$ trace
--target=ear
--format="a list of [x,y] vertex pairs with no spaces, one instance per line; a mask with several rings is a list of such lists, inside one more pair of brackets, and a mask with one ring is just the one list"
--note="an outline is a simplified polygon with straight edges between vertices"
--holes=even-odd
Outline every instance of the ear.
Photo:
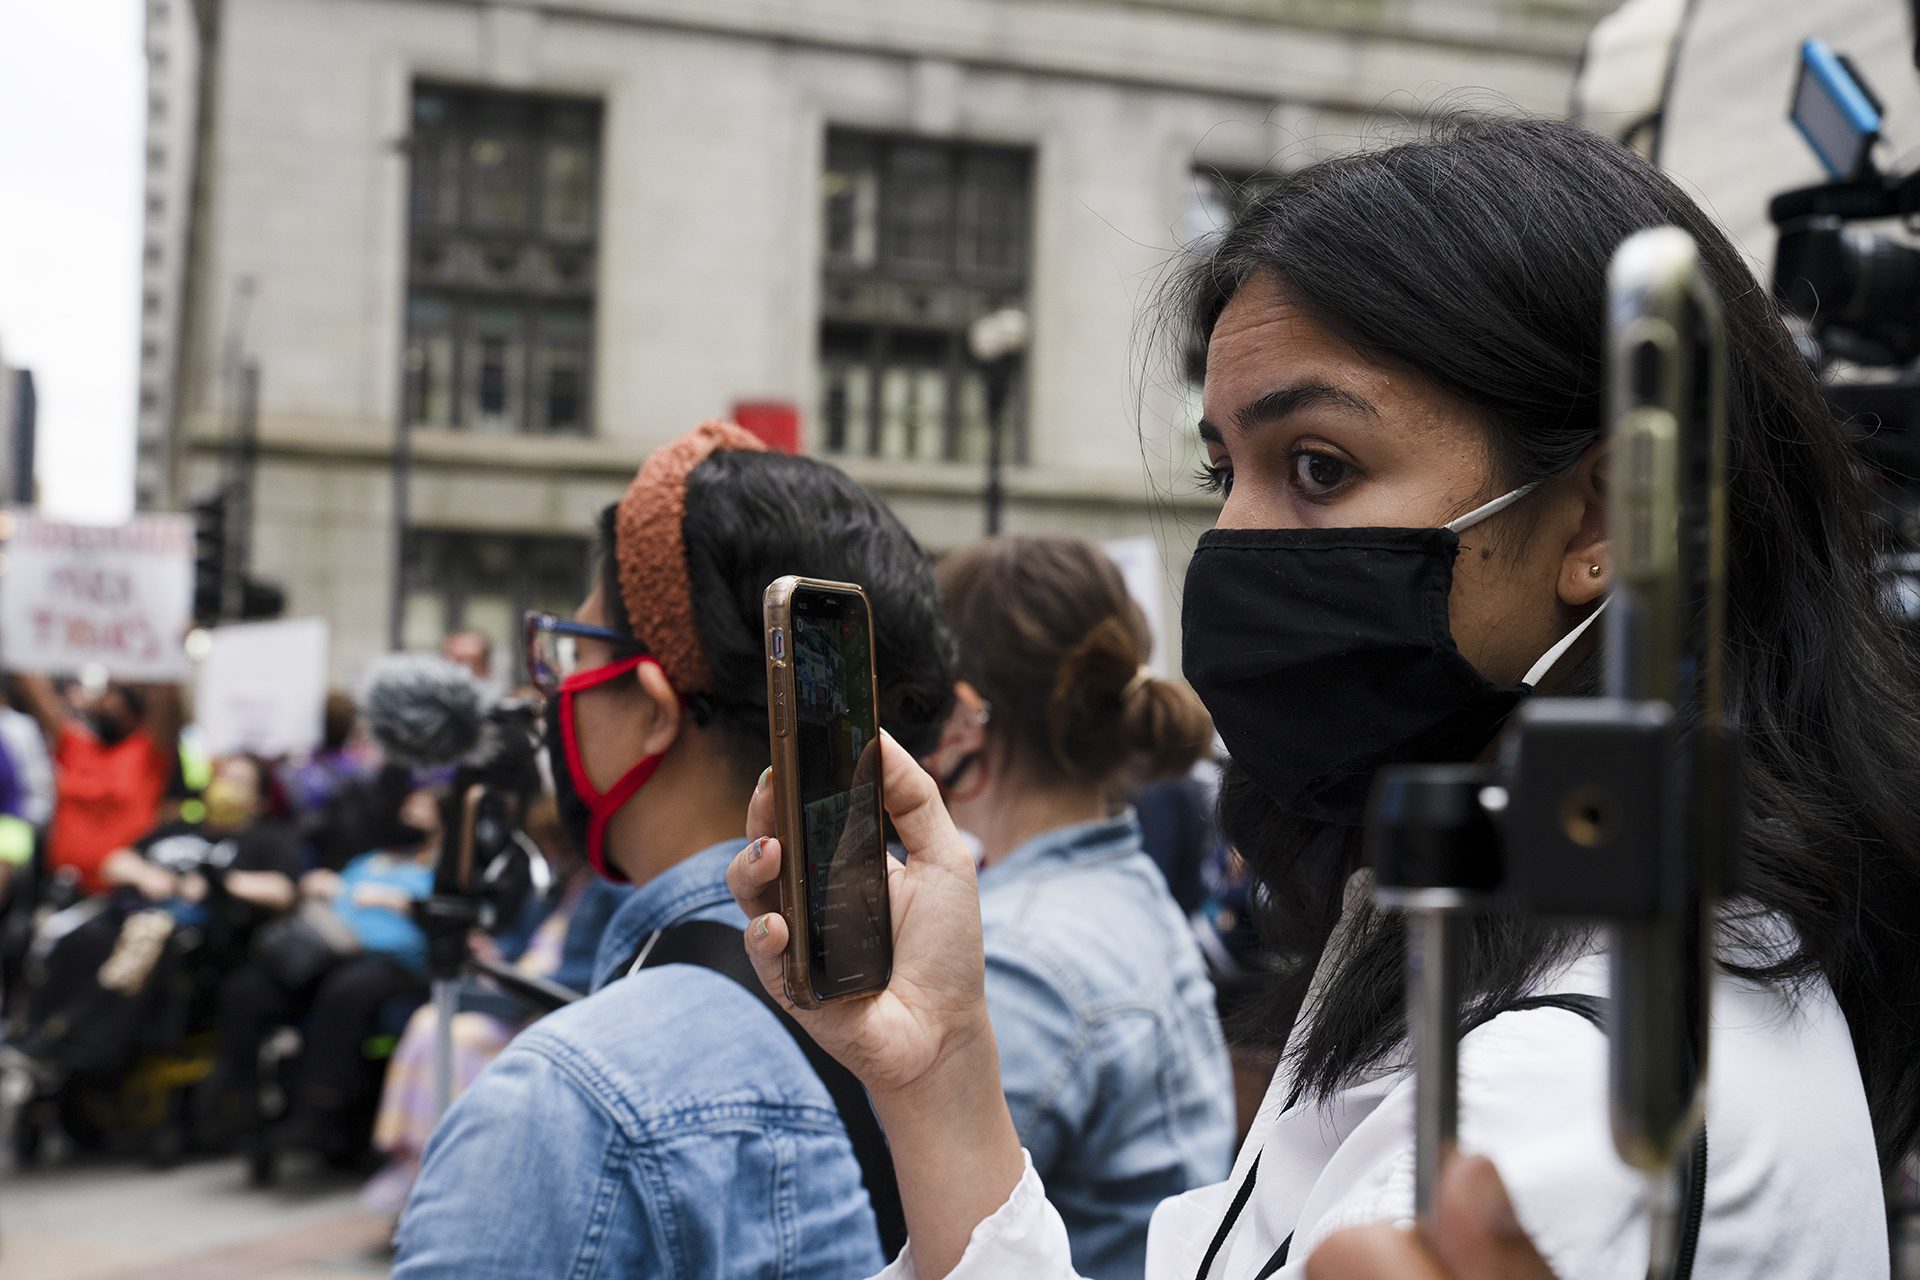
[[1607,535],[1607,470],[1609,446],[1603,439],[1589,448],[1566,478],[1576,523],[1565,547],[1557,579],[1558,596],[1564,605],[1579,607],[1588,606],[1605,595],[1611,586],[1610,542]]
[[633,673],[641,693],[648,704],[646,711],[649,720],[642,739],[642,757],[664,754],[677,740],[684,726],[685,712],[680,698],[660,666],[653,662],[642,662]]
[[935,778],[943,778],[965,758],[984,751],[989,714],[986,702],[971,684],[961,680],[955,684],[953,705],[935,748],[922,763]]

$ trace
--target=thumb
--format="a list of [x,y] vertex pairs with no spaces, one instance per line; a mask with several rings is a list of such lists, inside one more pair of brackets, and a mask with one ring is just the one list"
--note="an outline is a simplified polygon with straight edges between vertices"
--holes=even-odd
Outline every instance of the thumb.
[[1552,1270],[1521,1227],[1512,1203],[1492,1162],[1481,1156],[1456,1156],[1447,1163],[1437,1189],[1433,1246],[1449,1275],[1497,1280],[1553,1280]]

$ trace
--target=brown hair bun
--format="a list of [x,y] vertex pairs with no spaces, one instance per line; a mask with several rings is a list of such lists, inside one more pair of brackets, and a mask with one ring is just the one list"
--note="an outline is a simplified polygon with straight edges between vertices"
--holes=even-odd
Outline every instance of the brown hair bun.
[[1143,668],[1152,648],[1145,617],[1127,592],[1119,570],[1100,549],[1080,540],[1057,538],[993,538],[950,556],[939,568],[944,610],[960,644],[960,672],[994,708],[989,734],[1014,766],[1033,772],[1042,780],[1117,785],[1137,766],[1156,776],[1183,772],[1205,753],[1211,740],[1211,721],[1196,696],[1183,685],[1155,678]]

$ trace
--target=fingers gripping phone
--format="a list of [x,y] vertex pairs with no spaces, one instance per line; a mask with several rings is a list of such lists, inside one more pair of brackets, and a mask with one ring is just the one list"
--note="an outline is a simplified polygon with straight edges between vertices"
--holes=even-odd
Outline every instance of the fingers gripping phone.
[[812,1008],[828,1002],[878,993],[889,981],[892,955],[871,609],[858,585],[788,576],[767,586],[763,600],[775,829],[782,848],[781,907],[789,932],[784,978],[787,994],[797,1007]]

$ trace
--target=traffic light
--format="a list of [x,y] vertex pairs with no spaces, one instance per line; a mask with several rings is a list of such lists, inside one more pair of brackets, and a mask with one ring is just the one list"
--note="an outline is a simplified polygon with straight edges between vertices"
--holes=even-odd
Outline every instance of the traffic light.
[[194,535],[193,612],[194,621],[204,625],[217,622],[222,614],[229,567],[228,513],[229,507],[227,491],[221,490],[191,504]]
[[277,618],[285,612],[285,591],[277,582],[255,578],[250,575],[242,579],[240,620],[263,620]]

